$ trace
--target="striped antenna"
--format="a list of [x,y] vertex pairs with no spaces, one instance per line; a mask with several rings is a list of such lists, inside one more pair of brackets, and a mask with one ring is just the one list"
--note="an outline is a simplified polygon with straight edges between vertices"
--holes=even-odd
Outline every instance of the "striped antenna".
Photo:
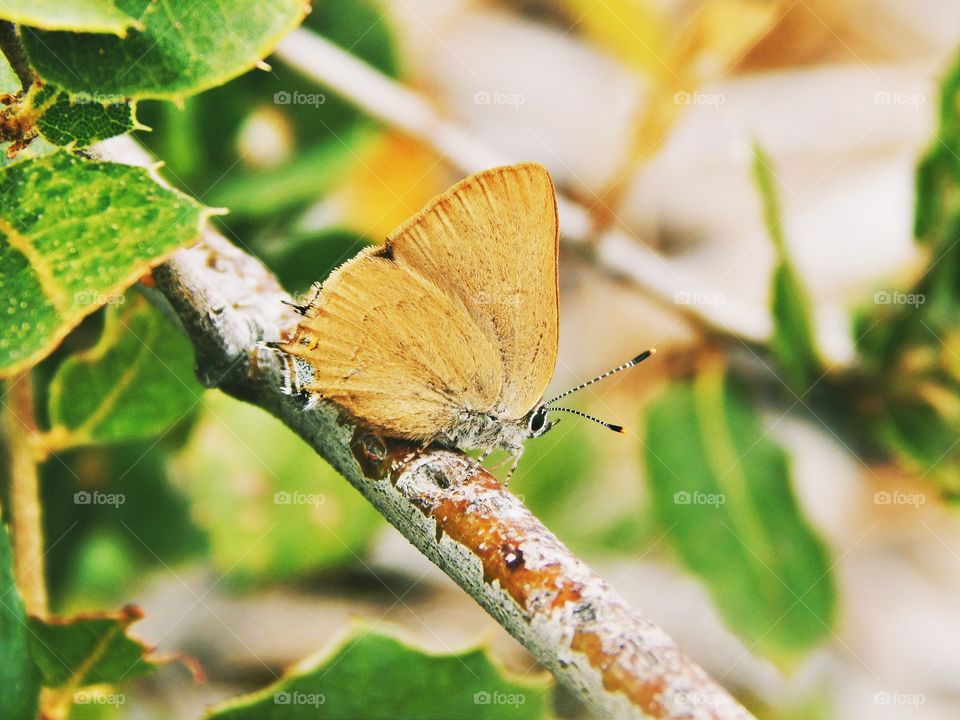
[[[647,350],[620,366],[606,372],[569,390],[562,393],[544,404],[547,409],[566,410],[562,408],[548,408],[552,403],[612,375],[637,365],[648,358],[657,351],[653,348]],[[584,416],[606,426],[608,424],[588,416]],[[577,411],[569,410],[565,411],[577,413]]]
[[571,413],[588,419],[616,432],[625,434],[626,430],[623,426],[612,424],[590,415],[577,410],[562,407],[560,408],[547,408],[548,412],[561,411]]

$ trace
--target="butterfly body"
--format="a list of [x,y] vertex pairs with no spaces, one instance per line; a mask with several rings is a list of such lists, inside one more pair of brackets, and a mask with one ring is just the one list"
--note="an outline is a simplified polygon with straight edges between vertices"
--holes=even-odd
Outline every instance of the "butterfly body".
[[526,439],[547,431],[551,424],[538,421],[531,431],[531,421],[554,370],[558,342],[557,215],[554,188],[544,167],[523,163],[478,173],[452,187],[389,236],[383,246],[367,248],[335,270],[304,305],[296,307],[303,317],[290,341],[271,344],[282,352],[286,392],[305,396],[309,403],[329,400],[355,419],[389,437],[485,451],[501,447],[518,456]]
[[[284,392],[305,397],[309,406],[325,400],[381,435],[419,443],[482,450],[482,458],[499,447],[513,454],[515,468],[527,439],[542,435],[556,424],[545,419],[548,411],[582,412],[551,406],[542,397],[556,365],[558,338],[558,226],[555,190],[547,171],[540,165],[526,163],[483,171],[457,183],[392,233],[383,246],[367,248],[335,270],[304,305],[293,305],[303,317],[290,340],[268,344],[279,351],[284,371]],[[649,352],[602,376],[630,367],[645,358]],[[590,418],[614,430],[623,428]]]

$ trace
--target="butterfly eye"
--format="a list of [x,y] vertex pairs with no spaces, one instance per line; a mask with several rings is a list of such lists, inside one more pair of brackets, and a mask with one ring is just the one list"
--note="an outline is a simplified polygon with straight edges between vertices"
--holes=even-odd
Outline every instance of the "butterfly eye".
[[529,431],[534,434],[540,432],[544,427],[546,420],[546,412],[540,411],[532,415],[529,422]]

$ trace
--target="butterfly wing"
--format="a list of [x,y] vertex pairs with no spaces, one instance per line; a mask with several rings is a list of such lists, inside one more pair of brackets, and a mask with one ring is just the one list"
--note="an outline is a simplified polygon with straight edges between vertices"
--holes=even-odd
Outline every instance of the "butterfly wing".
[[310,367],[307,382],[301,389],[339,404],[345,411],[394,437],[419,440],[431,439],[457,426],[464,409],[487,413],[500,395],[503,372],[498,352],[475,325],[462,303],[392,258],[385,248],[368,248],[333,272],[307,310],[293,338],[280,346],[290,357],[303,359]]
[[491,169],[467,178],[433,200],[421,212],[395,230],[385,245],[397,261],[436,286],[447,296],[458,299],[489,342],[499,353],[503,376],[496,411],[504,417],[517,418],[527,413],[541,398],[554,372],[558,346],[558,221],[554,187],[545,167],[527,163]]

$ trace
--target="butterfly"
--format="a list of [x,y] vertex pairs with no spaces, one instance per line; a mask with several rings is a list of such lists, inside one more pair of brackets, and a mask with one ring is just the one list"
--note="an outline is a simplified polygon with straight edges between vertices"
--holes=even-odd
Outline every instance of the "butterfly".
[[302,318],[290,340],[267,344],[281,353],[285,393],[304,397],[311,406],[322,400],[332,402],[350,417],[385,436],[431,445],[481,450],[479,463],[498,447],[514,456],[507,480],[520,462],[526,439],[542,436],[557,424],[546,416],[556,410],[580,415],[621,433],[624,429],[572,409],[552,406],[556,400],[614,373],[636,365],[655,351],[649,350],[626,363],[546,402],[541,398],[555,370],[558,348],[558,219],[555,189],[547,170],[538,164],[522,163],[479,172],[454,185],[390,234],[382,246],[369,247],[336,269],[304,305],[293,305]]

